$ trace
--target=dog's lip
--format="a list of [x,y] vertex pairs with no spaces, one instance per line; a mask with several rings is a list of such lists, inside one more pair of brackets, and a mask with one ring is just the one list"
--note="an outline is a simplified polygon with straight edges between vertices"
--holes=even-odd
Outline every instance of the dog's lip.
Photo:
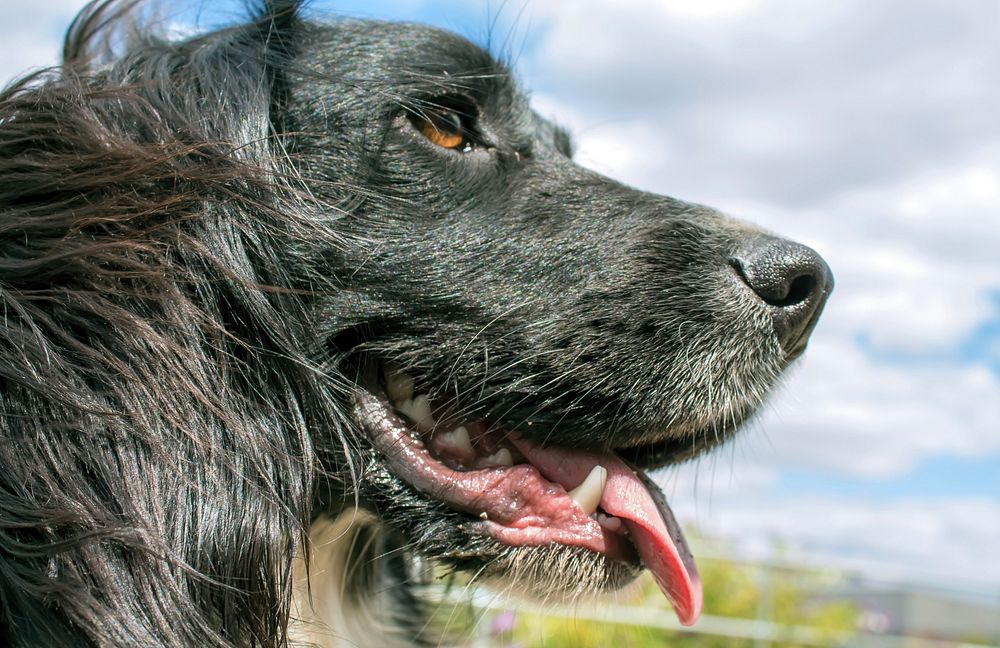
[[[701,606],[701,585],[695,565],[682,534],[660,491],[641,471],[634,470],[615,454],[539,446],[525,439],[511,435],[509,439],[530,463],[462,472],[452,469],[433,457],[424,444],[396,414],[387,400],[359,387],[354,394],[357,418],[366,426],[374,444],[388,462],[390,469],[413,487],[461,511],[480,519],[471,524],[503,543],[516,546],[558,544],[582,547],[616,560],[635,562],[637,553],[673,606],[681,624],[690,625],[698,618]],[[609,472],[600,505],[607,513],[622,519],[634,542],[604,528],[578,507],[566,491],[582,482],[598,463]]]
[[[544,479],[534,465],[522,464],[463,472],[450,468],[432,456],[424,444],[396,414],[388,402],[363,389],[355,391],[356,415],[368,429],[374,444],[388,461],[391,469],[415,488],[455,508],[480,519],[487,530],[508,544],[541,544],[556,543],[579,546],[622,560],[635,559],[626,542],[603,529],[579,509],[562,486]],[[492,497],[497,493],[503,493],[505,497]]]

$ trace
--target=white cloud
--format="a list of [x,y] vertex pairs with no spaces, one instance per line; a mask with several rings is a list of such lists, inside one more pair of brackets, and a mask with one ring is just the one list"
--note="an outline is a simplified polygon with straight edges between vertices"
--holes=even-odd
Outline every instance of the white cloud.
[[985,321],[997,316],[996,295],[1000,294],[1000,263],[996,262],[1000,241],[1000,145],[960,164],[946,165],[932,172],[918,174],[898,182],[849,192],[826,204],[799,214],[772,209],[757,216],[776,225],[779,230],[794,229],[796,221],[809,220],[813,236],[834,268],[838,283],[837,293],[824,325],[839,330],[845,337],[868,336],[878,349],[919,354],[952,351]]
[[980,0],[948,5],[924,1],[888,1],[883,3],[764,0],[723,20],[693,20],[667,10],[671,2],[611,3],[606,0],[583,0],[570,4],[541,0],[532,5],[548,27],[536,58],[529,66],[528,84],[582,110],[595,123],[613,131],[620,123],[641,123],[647,136],[633,145],[648,150],[666,142],[673,153],[665,162],[628,178],[654,190],[679,190],[704,202],[735,198],[800,203],[826,198],[846,188],[898,179],[919,170],[962,159],[968,151],[1000,133],[994,115],[1000,102],[1000,89],[993,81],[1000,73],[1000,62],[994,47],[997,6]]
[[709,3],[702,0],[660,0],[654,3],[647,0],[621,0],[616,6],[634,6],[645,9],[652,9],[660,11],[663,15],[674,19],[691,20],[711,20],[715,21],[738,18],[759,9],[763,3],[761,0],[713,0]]
[[759,430],[766,436],[770,446],[754,455],[756,460],[776,468],[785,465],[804,470],[822,470],[851,475],[889,478],[904,475],[925,458],[942,455],[970,457],[1000,454],[1000,379],[984,367],[953,365],[930,366],[877,363],[849,343],[817,339],[799,371],[794,372],[793,382],[750,430],[751,438]]
[[738,451],[712,457],[656,474],[678,520],[707,537],[727,540],[727,549],[750,558],[781,558],[796,562],[859,570],[870,576],[941,585],[960,591],[983,591],[992,594],[1000,575],[1000,501],[987,495],[962,497],[899,497],[888,500],[831,493],[782,492],[770,471],[747,463]]
[[783,544],[783,556],[808,560],[823,559],[824,565],[863,566],[867,572],[911,580],[930,581],[956,589],[982,589],[1000,580],[1000,545],[995,541],[1000,535],[1000,504],[984,498],[909,500],[889,504],[841,497],[787,496],[765,501],[737,498],[729,499],[717,498],[710,515],[693,510],[690,503],[678,502],[674,510],[685,519],[698,518],[701,530],[712,535],[730,538],[738,548],[760,555],[774,555],[777,544]]
[[807,355],[792,371],[787,385],[732,442],[681,471],[700,481],[699,493],[711,498],[716,487],[767,493],[783,470],[860,479],[892,480],[910,474],[926,461],[941,456],[971,459],[987,456],[1000,456],[1000,377],[983,366],[895,364],[876,363],[854,345],[832,337],[821,336],[812,343]]

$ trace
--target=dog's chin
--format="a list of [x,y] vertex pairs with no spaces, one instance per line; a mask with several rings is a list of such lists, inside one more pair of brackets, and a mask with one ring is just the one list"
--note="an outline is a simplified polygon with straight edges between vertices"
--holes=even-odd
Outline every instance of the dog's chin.
[[494,540],[488,540],[493,546],[464,569],[476,575],[478,580],[498,591],[512,594],[517,598],[534,600],[545,603],[560,603],[573,602],[606,592],[617,591],[633,582],[643,572],[640,563],[610,559],[604,555],[581,548],[557,545],[511,547]]
[[[502,588],[548,600],[577,597],[588,592],[618,589],[629,583],[647,567],[684,624],[694,623],[701,608],[701,586],[697,570],[683,535],[659,488],[638,468],[614,451],[564,448],[536,442],[512,431],[498,429],[480,420],[460,420],[445,407],[437,407],[425,396],[415,392],[413,379],[390,366],[370,367],[354,394],[354,417],[364,430],[384,469],[414,494],[414,507],[423,513],[442,509],[448,512],[430,525],[423,519],[422,532],[405,528],[407,515],[396,501],[392,504],[400,518],[386,520],[419,548],[424,544],[419,536],[437,538],[425,553],[490,581],[500,581]],[[460,539],[449,546],[440,545],[441,538]]]

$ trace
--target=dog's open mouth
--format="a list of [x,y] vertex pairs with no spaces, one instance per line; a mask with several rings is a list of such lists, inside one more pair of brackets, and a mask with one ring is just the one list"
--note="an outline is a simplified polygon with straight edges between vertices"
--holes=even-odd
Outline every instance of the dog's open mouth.
[[682,533],[659,488],[640,470],[633,468],[617,453],[543,446],[510,432],[497,430],[480,421],[454,421],[422,395],[415,394],[411,378],[390,367],[382,369],[382,381],[370,380],[370,389],[355,392],[357,416],[371,434],[373,444],[387,460],[391,470],[417,490],[471,516],[478,529],[509,546],[560,545],[585,548],[615,561],[645,565],[673,606],[681,624],[692,625],[700,613],[702,598],[701,584],[695,564]]

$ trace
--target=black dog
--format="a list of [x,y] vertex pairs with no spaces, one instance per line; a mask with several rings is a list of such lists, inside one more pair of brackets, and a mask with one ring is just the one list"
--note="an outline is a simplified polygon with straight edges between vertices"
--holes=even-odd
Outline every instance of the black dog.
[[663,497],[641,471],[687,459],[730,438],[802,350],[833,284],[817,254],[695,205],[630,189],[573,164],[568,134],[533,113],[505,67],[465,40],[427,27],[373,22],[308,23],[293,3],[271,2],[250,24],[173,43],[155,38],[113,2],[91,6],[74,22],[61,68],[23,81],[0,95],[0,405],[0,643],[12,646],[278,646],[293,642],[371,646],[412,645],[423,642],[412,578],[423,557],[546,596],[622,586],[647,566],[687,624],[699,614],[701,584]]

